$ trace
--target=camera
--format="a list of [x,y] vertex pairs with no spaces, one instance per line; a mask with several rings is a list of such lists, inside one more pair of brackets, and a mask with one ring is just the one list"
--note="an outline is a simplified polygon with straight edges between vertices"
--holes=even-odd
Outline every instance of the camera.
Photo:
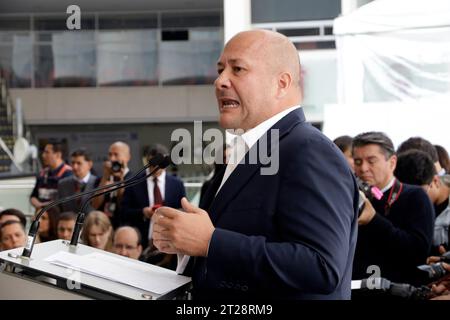
[[436,280],[446,275],[447,274],[447,270],[443,267],[443,263],[441,262],[440,262],[428,265],[421,265],[417,267],[419,269],[423,271],[427,272],[428,276],[429,279]]
[[119,161],[112,161],[111,164],[111,170],[115,173],[120,172],[123,166]]

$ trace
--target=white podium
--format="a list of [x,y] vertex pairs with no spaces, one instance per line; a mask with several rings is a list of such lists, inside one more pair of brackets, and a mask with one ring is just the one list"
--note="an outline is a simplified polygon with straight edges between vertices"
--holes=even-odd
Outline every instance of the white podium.
[[[183,299],[191,284],[191,278],[179,275],[174,271],[131,259],[81,244],[76,247],[70,247],[69,241],[55,240],[35,245],[30,259],[21,257],[23,248],[19,248],[0,252],[0,262],[1,266],[0,279],[0,299],[119,299],[150,300]],[[68,262],[61,259],[65,257],[71,258],[74,265],[63,265]],[[85,267],[79,268],[74,266],[79,260],[83,262]],[[58,265],[48,260],[55,257],[59,257]],[[91,264],[95,272],[85,262],[96,262]]]

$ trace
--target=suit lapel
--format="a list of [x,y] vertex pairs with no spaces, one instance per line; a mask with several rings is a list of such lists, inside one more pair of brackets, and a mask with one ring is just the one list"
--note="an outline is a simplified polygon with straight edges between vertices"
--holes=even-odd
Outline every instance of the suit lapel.
[[305,118],[302,107],[291,112],[279,121],[270,129],[265,134],[265,139],[259,139],[257,143],[255,143],[238,166],[234,170],[217,194],[212,203],[209,212],[213,225],[217,222],[229,202],[233,200],[238,193],[243,189],[254,174],[257,174],[262,165],[258,155],[258,159],[256,162],[250,163],[250,153],[258,154],[258,145],[262,140],[267,142],[268,157],[271,155],[272,147],[274,148],[278,147],[278,142],[275,141],[277,145],[272,146],[272,144],[269,132],[273,129],[279,129],[279,140],[281,141],[292,129],[297,124],[305,121]]

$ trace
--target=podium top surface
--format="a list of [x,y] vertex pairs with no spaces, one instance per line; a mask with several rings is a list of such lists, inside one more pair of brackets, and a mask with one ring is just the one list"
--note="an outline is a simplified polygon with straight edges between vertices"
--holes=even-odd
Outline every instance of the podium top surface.
[[[78,282],[82,288],[87,288],[92,291],[100,292],[105,296],[120,298],[140,300],[153,300],[173,296],[172,293],[185,287],[191,282],[190,278],[178,274],[174,271],[163,268],[136,260],[131,259],[81,244],[79,244],[75,247],[70,246],[68,241],[62,240],[56,240],[38,244],[35,244],[31,258],[26,258],[20,257],[24,248],[18,248],[0,252],[0,261],[4,261],[36,275],[41,275],[56,279],[61,283],[65,284],[66,290],[74,290],[74,294],[80,288],[77,284]],[[107,263],[116,262],[116,265],[121,266],[116,270],[122,270],[118,276],[120,280],[116,281],[99,276],[83,272],[77,272],[70,268],[51,263],[45,259],[59,253],[70,253],[80,257],[96,256],[107,258]],[[145,282],[151,286],[153,282],[163,284],[164,292],[160,290],[151,291],[143,289],[139,284],[135,286],[126,281],[130,274],[138,275],[142,276],[142,282]],[[133,270],[139,270],[135,273]],[[134,282],[136,285],[136,276]]]

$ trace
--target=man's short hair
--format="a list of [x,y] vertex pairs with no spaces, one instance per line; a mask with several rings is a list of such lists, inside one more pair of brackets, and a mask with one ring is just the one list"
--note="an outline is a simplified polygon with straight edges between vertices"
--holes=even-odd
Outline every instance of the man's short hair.
[[25,233],[25,229],[23,224],[21,222],[14,220],[9,220],[2,223],[0,225],[0,242],[2,238],[2,235],[4,227],[15,224],[18,224],[21,228],[24,233]]
[[392,141],[385,133],[381,132],[377,132],[371,131],[373,132],[368,132],[362,133],[358,135],[353,138],[353,150],[358,147],[362,147],[373,144],[378,145],[384,154],[386,159],[389,159],[391,156],[395,155],[395,151],[394,146]]
[[76,213],[71,211],[67,211],[60,214],[57,220],[57,224],[61,221],[76,221],[77,217]]
[[169,153],[169,151],[167,147],[161,144],[153,144],[155,145],[146,146],[144,149],[144,154],[145,158],[153,157],[157,155],[155,154],[168,155]]
[[24,213],[17,209],[11,208],[7,209],[6,209],[0,212],[0,218],[4,216],[4,215],[8,215],[15,216],[19,218],[20,222],[23,226],[24,228],[26,225],[26,217]]
[[415,185],[427,185],[432,182],[433,178],[436,174],[436,169],[433,162],[431,158],[426,152],[419,150],[415,149],[411,149],[398,154],[398,158],[396,168],[394,172],[395,177],[404,183]]
[[63,159],[66,154],[66,150],[65,145],[66,147],[66,143],[65,139],[61,139],[51,138],[52,139],[48,139],[47,143],[44,145],[51,145],[52,147],[53,152],[60,152]]
[[71,157],[77,157],[82,156],[84,157],[86,161],[92,161],[92,157],[90,153],[87,149],[83,148],[80,148],[75,150],[71,153]]
[[[122,228],[130,228],[134,230],[136,232],[138,241],[137,244],[140,245],[141,243],[142,237],[140,231],[136,227],[128,225],[121,225],[120,227],[115,230],[115,235],[117,234],[117,230],[118,231]],[[115,240],[115,237],[114,238]]]
[[420,150],[428,154],[433,162],[434,163],[439,161],[438,155],[436,150],[432,143],[427,140],[420,137],[411,137],[400,144],[397,150],[397,154],[400,154],[402,152],[413,149]]
[[342,152],[346,152],[345,151],[350,149],[351,150],[353,142],[353,138],[352,137],[347,135],[342,135],[344,136],[340,136],[333,140],[333,141]]

